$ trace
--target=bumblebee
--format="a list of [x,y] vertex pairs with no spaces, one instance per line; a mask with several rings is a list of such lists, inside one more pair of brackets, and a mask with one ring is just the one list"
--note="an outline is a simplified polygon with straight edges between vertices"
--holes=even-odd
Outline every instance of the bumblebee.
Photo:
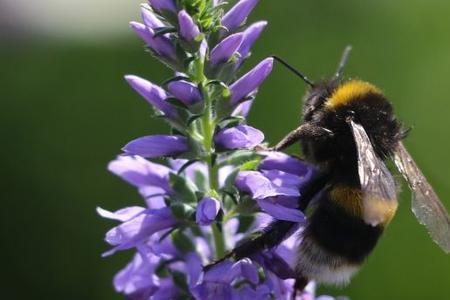
[[[297,290],[302,290],[311,279],[324,284],[341,285],[346,284],[359,269],[376,245],[380,237],[395,214],[398,204],[397,198],[398,188],[393,177],[385,165],[385,161],[392,160],[408,183],[413,193],[412,209],[419,222],[426,226],[433,240],[446,252],[450,253],[450,218],[430,185],[405,148],[402,141],[408,134],[394,114],[392,106],[380,90],[370,83],[354,79],[343,80],[343,70],[349,55],[350,47],[346,47],[336,73],[331,79],[317,83],[312,81],[278,57],[274,58],[302,78],[310,86],[304,98],[303,115],[303,123],[289,134],[270,150],[280,151],[294,143],[300,142],[305,160],[317,166],[318,173],[301,192],[298,209],[308,213],[307,223],[301,236],[302,240],[298,249],[295,268]],[[239,245],[226,256],[238,259],[246,257],[263,250],[274,247],[284,240],[294,228],[295,223],[278,220]]]

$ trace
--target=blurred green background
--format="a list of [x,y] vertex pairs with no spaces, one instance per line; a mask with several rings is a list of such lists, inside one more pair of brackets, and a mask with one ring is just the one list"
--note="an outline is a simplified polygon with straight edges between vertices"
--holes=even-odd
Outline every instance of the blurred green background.
[[[135,190],[106,171],[106,165],[127,141],[140,136],[165,131],[166,127],[150,117],[150,108],[122,79],[129,72],[160,83],[171,74],[144,51],[142,42],[127,28],[126,20],[139,18],[139,1],[80,1],[81,8],[74,10],[74,3],[59,2],[57,9],[47,0],[48,9],[37,4],[26,4],[17,11],[12,0],[0,0],[1,33],[0,38],[0,85],[1,181],[2,281],[2,299],[123,299],[112,290],[111,279],[130,257],[130,253],[122,253],[104,260],[99,255],[109,247],[102,241],[105,231],[113,225],[95,215],[97,204],[111,210],[141,202]],[[262,0],[250,20],[267,19],[270,25],[256,46],[245,70],[263,58],[276,52],[314,79],[332,74],[344,46],[351,43],[354,48],[346,73],[372,82],[381,87],[392,101],[400,118],[414,128],[406,144],[446,205],[450,209],[450,158],[450,143],[448,131],[450,127],[450,2],[415,0],[382,1]],[[432,241],[410,213],[409,191],[404,187],[399,212],[367,264],[347,288],[339,289],[321,288],[320,293],[349,296],[353,299],[450,299],[450,259]],[[278,65],[261,90],[250,116],[250,123],[264,131],[269,141],[276,142],[299,122],[301,98],[306,85]]]

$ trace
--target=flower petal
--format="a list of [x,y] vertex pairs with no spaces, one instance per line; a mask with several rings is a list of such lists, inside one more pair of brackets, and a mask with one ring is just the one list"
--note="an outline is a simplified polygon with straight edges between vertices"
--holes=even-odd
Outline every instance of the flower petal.
[[153,29],[160,28],[165,26],[163,22],[151,11],[145,7],[141,9],[141,15],[145,25],[146,26],[149,28]]
[[144,262],[140,254],[136,254],[131,262],[126,267],[116,274],[113,281],[116,291],[124,294],[131,299],[148,299],[158,288],[159,284],[159,280],[154,273],[156,267],[159,262],[158,258],[150,254],[148,259]]
[[223,129],[217,133],[214,139],[216,145],[221,148],[229,149],[233,149],[252,148],[260,144],[264,139],[264,134],[259,130],[250,126],[244,125],[238,125],[238,126],[230,128]]
[[284,220],[293,222],[304,223],[305,219],[304,214],[300,210],[286,207],[279,204],[275,202],[270,199],[264,198],[266,199],[258,199],[257,202],[260,208],[265,212],[272,216],[276,219],[280,220]]
[[237,29],[244,21],[248,16],[257,4],[259,0],[241,0],[226,13],[223,17],[221,23],[225,27],[230,31]]
[[311,165],[301,160],[281,152],[262,152],[260,153],[267,156],[260,162],[259,168],[261,170],[277,170],[303,177],[306,182],[314,171],[314,167]]
[[125,222],[133,218],[142,213],[146,210],[145,208],[136,206],[131,206],[133,207],[128,207],[121,209],[118,210],[114,212],[111,212],[100,207],[97,207],[97,212],[101,217],[118,221]]
[[168,84],[167,88],[170,93],[185,104],[187,105],[191,105],[202,101],[202,97],[199,90],[196,85],[190,82],[185,81],[181,80],[182,81],[173,81]]
[[205,197],[198,203],[196,213],[196,221],[199,225],[204,226],[210,225],[215,219],[220,209],[220,202],[217,200],[213,198]]
[[180,30],[180,35],[185,41],[189,42],[193,42],[195,39],[200,33],[198,26],[195,24],[191,16],[184,10],[183,10],[178,13],[178,19]]
[[215,47],[212,50],[210,56],[210,63],[213,65],[217,65],[222,64],[227,62],[239,48],[241,45],[244,37],[244,33],[237,33],[229,36],[222,41]]
[[149,103],[158,110],[162,112],[167,116],[172,119],[176,119],[177,117],[176,109],[165,100],[168,96],[164,90],[158,86],[144,79],[134,75],[126,75],[125,78],[132,88],[137,92]]
[[151,136],[147,136],[136,139],[130,142],[124,146],[123,151],[128,154],[135,155],[152,158],[162,156],[173,156],[178,155],[189,150],[187,140],[184,136],[157,135],[153,135]]
[[267,25],[268,23],[265,21],[260,21],[251,25],[243,32],[244,34],[244,38],[240,47],[238,51],[241,55],[242,59],[244,59],[249,55],[251,47],[252,47],[263,31]]
[[169,183],[169,175],[171,170],[165,166],[151,162],[139,156],[119,156],[117,159],[109,163],[108,170],[120,177],[131,184],[137,187],[153,186],[162,188],[166,192],[170,192]]
[[167,11],[176,12],[176,6],[174,1],[172,0],[149,0],[150,5],[156,10],[161,12],[165,10]]
[[231,104],[236,105],[243,99],[258,88],[271,72],[273,67],[273,58],[267,58],[261,62],[255,67],[235,82],[230,86],[231,96]]
[[105,239],[109,244],[116,247],[104,254],[104,256],[111,255],[117,251],[131,248],[137,246],[142,243],[152,235],[157,232],[171,227],[175,225],[177,221],[171,212],[170,208],[164,208],[157,210],[149,210],[146,212],[140,214],[134,218],[125,222],[120,225],[115,227],[107,232]]
[[130,26],[146,43],[146,44],[161,56],[165,58],[170,59],[176,61],[177,58],[175,45],[172,42],[167,36],[155,36],[153,29],[147,27],[143,24],[136,22],[130,22]]

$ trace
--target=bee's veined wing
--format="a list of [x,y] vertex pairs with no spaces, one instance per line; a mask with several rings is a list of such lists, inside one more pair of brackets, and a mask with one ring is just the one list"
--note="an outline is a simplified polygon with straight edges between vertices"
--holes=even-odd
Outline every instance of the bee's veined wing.
[[388,222],[394,213],[397,207],[397,191],[394,179],[382,160],[377,155],[365,130],[361,125],[349,120],[352,130],[357,150],[358,160],[358,170],[361,187],[363,194],[362,198],[363,218],[366,223],[374,226]]
[[412,211],[420,223],[426,227],[433,240],[447,253],[450,253],[450,219],[448,213],[431,186],[410,155],[404,146],[400,141],[394,153],[394,161],[398,169],[406,180],[411,188],[413,196],[412,199]]

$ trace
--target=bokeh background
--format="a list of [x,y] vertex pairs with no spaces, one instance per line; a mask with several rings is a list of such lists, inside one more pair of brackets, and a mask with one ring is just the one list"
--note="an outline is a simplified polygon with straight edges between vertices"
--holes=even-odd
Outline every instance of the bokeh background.
[[[141,201],[133,189],[106,171],[106,164],[119,153],[121,146],[133,138],[166,130],[166,126],[150,118],[149,106],[125,84],[122,76],[130,72],[161,83],[171,73],[144,52],[143,43],[128,29],[127,21],[139,19],[139,0],[62,1],[58,0],[27,1],[23,0],[0,0],[0,138],[1,250],[2,299],[123,299],[112,290],[111,278],[129,260],[129,252],[103,259],[99,255],[109,247],[102,241],[104,233],[112,224],[95,216],[95,206],[100,205],[108,209],[115,209]],[[314,79],[332,74],[345,44],[352,44],[354,48],[347,70],[347,76],[359,77],[379,85],[392,101],[400,118],[414,128],[406,144],[446,205],[450,209],[450,116],[450,2],[443,0],[371,0],[367,1],[351,0],[332,1],[318,0],[262,0],[250,19],[267,19],[270,25],[256,46],[246,68],[274,52],[285,58]],[[356,300],[386,299],[450,299],[450,259],[429,238],[410,212],[409,192],[405,187],[399,212],[367,265],[345,289],[321,288],[320,293],[347,295]],[[276,68],[261,90],[250,116],[251,124],[263,130],[269,141],[275,142],[298,124],[304,84],[281,67]]]

